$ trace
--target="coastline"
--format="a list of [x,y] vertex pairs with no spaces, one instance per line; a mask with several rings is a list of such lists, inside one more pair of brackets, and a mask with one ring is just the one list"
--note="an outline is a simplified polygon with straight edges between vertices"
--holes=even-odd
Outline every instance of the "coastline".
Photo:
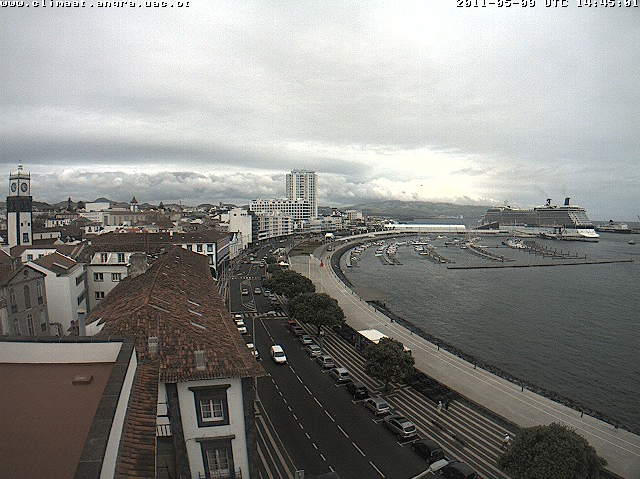
[[[366,302],[393,321],[401,325],[416,335],[460,358],[512,383],[539,395],[579,412],[590,416],[612,425],[615,429],[619,428],[635,434],[640,434],[640,431],[617,419],[593,409],[577,401],[518,377],[491,364],[480,360],[445,341],[428,333],[409,321],[397,315],[384,304],[381,304],[377,301],[368,301]],[[353,291],[354,285],[348,280],[340,266],[340,262],[344,253],[353,247],[358,243],[351,243],[331,253],[331,267],[334,273],[344,285]]]

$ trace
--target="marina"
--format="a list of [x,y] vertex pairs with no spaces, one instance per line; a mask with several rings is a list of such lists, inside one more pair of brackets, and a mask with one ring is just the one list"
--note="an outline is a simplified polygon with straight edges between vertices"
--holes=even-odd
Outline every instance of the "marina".
[[495,261],[471,253],[463,238],[455,245],[444,245],[453,238],[434,238],[422,248],[432,254],[446,254],[450,263],[429,260],[410,243],[417,238],[407,237],[407,246],[398,248],[396,254],[404,265],[394,268],[383,268],[372,252],[361,256],[361,267],[347,275],[348,282],[358,289],[376,288],[384,290],[385,307],[418,328],[453,345],[466,354],[537,389],[548,391],[553,398],[568,398],[567,403],[595,411],[612,422],[624,424],[633,431],[640,432],[640,413],[632,399],[640,393],[640,378],[631,365],[640,336],[637,312],[640,308],[640,266],[640,249],[627,243],[627,236],[603,233],[600,243],[574,243],[570,250],[558,247],[556,241],[540,239],[533,241],[523,240],[520,247],[506,237],[504,245],[493,237],[474,240],[485,250],[512,261]]

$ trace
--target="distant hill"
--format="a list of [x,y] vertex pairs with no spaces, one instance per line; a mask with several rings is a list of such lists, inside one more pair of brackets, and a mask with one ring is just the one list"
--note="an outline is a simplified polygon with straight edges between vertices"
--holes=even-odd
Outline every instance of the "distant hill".
[[401,221],[407,221],[419,219],[429,219],[461,217],[467,220],[476,220],[482,217],[490,206],[480,205],[462,205],[450,203],[444,203],[417,201],[413,202],[409,201],[389,200],[385,201],[358,204],[348,207],[340,208],[342,211],[351,209],[362,211],[365,215],[386,217]]

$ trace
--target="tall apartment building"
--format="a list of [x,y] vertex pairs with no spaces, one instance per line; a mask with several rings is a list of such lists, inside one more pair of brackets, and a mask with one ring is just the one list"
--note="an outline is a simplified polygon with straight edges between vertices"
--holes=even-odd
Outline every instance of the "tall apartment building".
[[303,170],[293,170],[286,177],[286,189],[287,199],[291,202],[295,202],[298,200],[306,201],[311,207],[311,217],[315,218],[318,217],[317,194],[317,177],[315,172]]

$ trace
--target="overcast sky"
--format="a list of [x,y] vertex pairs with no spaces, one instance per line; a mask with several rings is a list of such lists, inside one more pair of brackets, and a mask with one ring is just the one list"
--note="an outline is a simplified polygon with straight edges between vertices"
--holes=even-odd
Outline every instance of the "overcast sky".
[[591,219],[637,220],[640,209],[640,7],[585,8],[570,0],[568,8],[546,8],[541,0],[533,7],[456,8],[457,0],[381,1],[243,1],[189,1],[188,7],[138,8],[83,8],[0,8],[0,162],[8,195],[8,176],[21,162],[32,175],[33,199],[51,202],[72,199],[90,201],[101,196],[125,202],[135,195],[140,202],[245,203],[254,198],[285,197],[285,174],[295,168],[317,171],[320,205],[344,206],[366,201],[394,199],[527,206],[542,205],[547,197],[560,204],[566,196],[586,208]]

